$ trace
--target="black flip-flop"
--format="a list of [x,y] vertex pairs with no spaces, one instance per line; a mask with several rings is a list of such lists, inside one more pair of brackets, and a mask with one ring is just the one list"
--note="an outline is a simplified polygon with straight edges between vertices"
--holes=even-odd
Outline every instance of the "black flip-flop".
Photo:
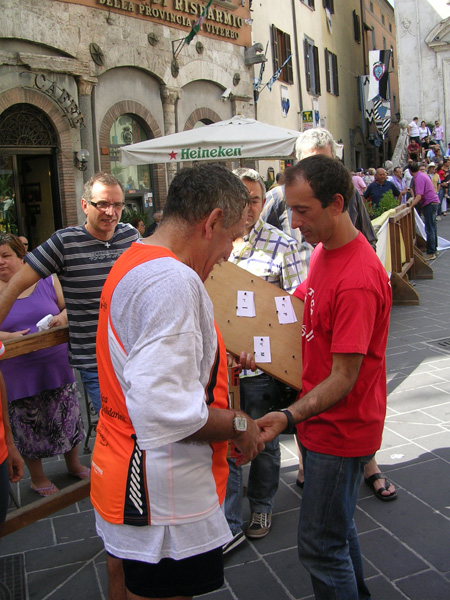
[[[388,495],[383,495],[382,492],[385,491],[389,491],[390,483],[387,479],[385,475],[381,473],[376,473],[371,476],[367,478],[364,478],[364,481],[367,486],[371,488],[376,498],[384,502],[392,501],[397,499],[397,494],[395,490]],[[386,483],[386,487],[382,487],[376,490],[373,483],[380,479],[384,479]]]

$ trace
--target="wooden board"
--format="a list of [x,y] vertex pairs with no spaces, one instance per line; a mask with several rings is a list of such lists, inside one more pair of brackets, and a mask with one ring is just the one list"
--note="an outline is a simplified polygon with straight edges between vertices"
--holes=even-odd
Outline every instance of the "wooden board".
[[3,530],[0,535],[0,537],[10,534],[39,520],[47,517],[90,496],[90,480],[84,480],[73,484],[54,494],[36,501],[30,504],[10,512],[7,516]]
[[[232,263],[226,262],[215,267],[205,284],[214,306],[214,315],[228,351],[235,356],[239,356],[242,351],[253,353],[254,347],[253,336],[269,336],[272,362],[257,364],[260,369],[297,390],[301,389],[302,360],[301,345],[303,302],[297,298],[290,296],[297,319],[297,323],[280,325],[276,310],[275,297],[286,295],[280,288],[265,281]],[[237,291],[254,291],[256,314],[256,318],[236,317]]]
[[4,342],[5,352],[0,358],[0,360],[3,360],[11,358],[34,351],[39,350],[63,343],[69,341],[68,326],[64,324],[64,326],[52,328],[46,331],[29,334]]

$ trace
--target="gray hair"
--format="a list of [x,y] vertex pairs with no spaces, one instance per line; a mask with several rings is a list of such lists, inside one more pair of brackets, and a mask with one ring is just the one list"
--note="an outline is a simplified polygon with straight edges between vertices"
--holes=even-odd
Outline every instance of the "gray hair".
[[110,187],[118,185],[122,191],[122,195],[124,198],[124,192],[123,187],[121,183],[116,177],[109,173],[104,172],[100,172],[93,175],[84,185],[83,194],[82,198],[89,202],[92,197],[92,189],[95,183],[98,182],[106,186]]
[[232,171],[242,181],[246,179],[249,180],[254,181],[259,183],[261,187],[262,196],[260,197],[264,200],[266,193],[266,188],[263,179],[259,173],[255,170],[250,168],[238,168]]
[[308,150],[319,148],[331,147],[332,157],[336,158],[336,143],[328,130],[323,128],[312,128],[301,134],[297,139],[295,149],[297,159],[301,161]]
[[173,218],[190,225],[194,225],[206,217],[216,208],[220,208],[223,214],[222,223],[224,228],[228,228],[239,222],[248,203],[248,193],[243,183],[231,171],[224,167],[216,164],[199,164],[192,168],[184,168],[176,174],[169,188],[163,216],[162,224]]

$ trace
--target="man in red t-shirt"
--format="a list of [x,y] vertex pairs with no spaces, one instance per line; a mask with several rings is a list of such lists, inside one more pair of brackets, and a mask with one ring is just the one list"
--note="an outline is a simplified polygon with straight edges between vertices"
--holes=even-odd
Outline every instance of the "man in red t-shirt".
[[408,159],[412,159],[413,161],[417,161],[419,156],[420,148],[419,144],[413,139],[410,143],[407,148],[408,154]]
[[353,518],[359,486],[364,468],[380,446],[386,408],[386,381],[385,354],[392,297],[389,279],[379,260],[362,234],[355,229],[346,210],[353,191],[350,173],[339,161],[320,155],[309,157],[286,171],[285,191],[287,204],[292,210],[292,227],[299,227],[302,234],[310,244],[317,245],[311,259],[308,277],[294,293],[305,302],[302,329],[303,372],[301,398],[286,410],[270,413],[258,420],[264,443],[283,431],[288,432],[296,425],[304,462],[305,480],[299,523],[299,558],[310,573],[316,598],[338,597],[354,600],[370,597],[363,575],[358,537]]

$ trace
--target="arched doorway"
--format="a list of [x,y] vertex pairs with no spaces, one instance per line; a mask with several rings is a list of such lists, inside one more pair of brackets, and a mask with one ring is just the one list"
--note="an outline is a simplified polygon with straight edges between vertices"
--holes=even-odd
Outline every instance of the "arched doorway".
[[0,116],[0,230],[26,236],[29,240],[30,249],[47,239],[55,230],[62,227],[61,207],[59,199],[56,157],[59,145],[58,135],[52,123],[45,113],[33,105],[25,103],[18,103],[7,108]]

